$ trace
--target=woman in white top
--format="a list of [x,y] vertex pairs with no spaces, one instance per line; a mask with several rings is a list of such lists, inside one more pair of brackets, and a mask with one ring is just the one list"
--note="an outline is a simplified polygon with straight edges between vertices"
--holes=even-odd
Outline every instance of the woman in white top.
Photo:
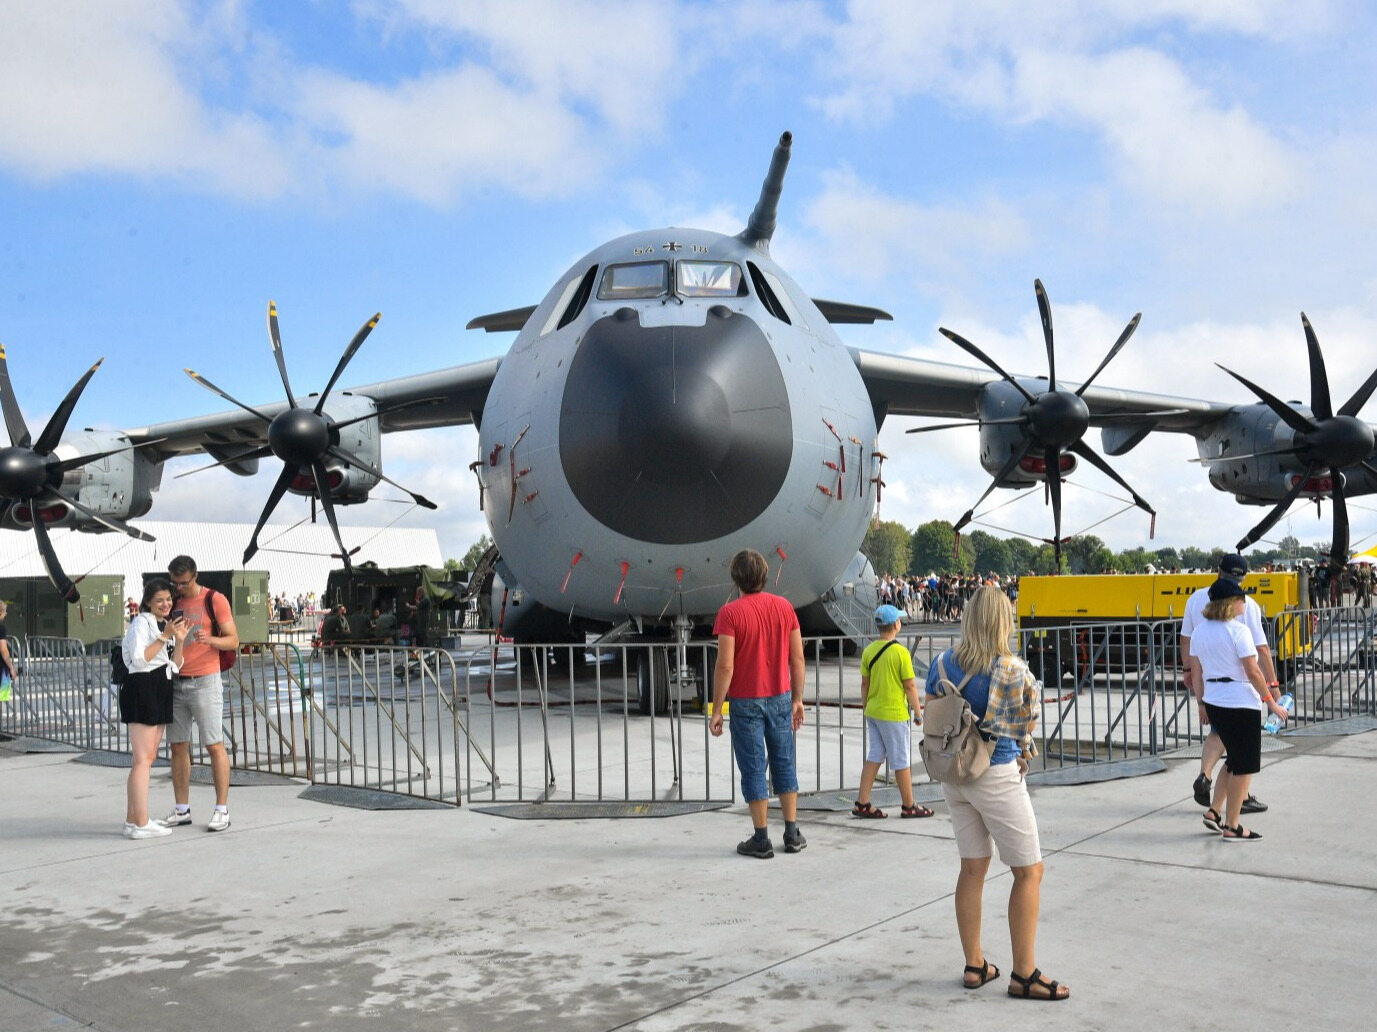
[[1212,727],[1219,734],[1227,753],[1225,768],[1216,780],[1212,805],[1203,818],[1206,827],[1220,832],[1225,841],[1256,841],[1262,836],[1241,826],[1241,806],[1248,795],[1252,776],[1260,769],[1261,713],[1267,708],[1284,720],[1287,712],[1273,700],[1257,660],[1257,650],[1248,629],[1236,618],[1243,613],[1246,595],[1234,580],[1221,577],[1211,585],[1202,623],[1196,626],[1189,640],[1193,686],[1198,686]]
[[132,619],[122,644],[123,659],[129,672],[119,694],[121,719],[128,727],[132,759],[127,785],[127,810],[123,834],[129,838],[144,838],[170,834],[170,829],[150,822],[148,811],[148,790],[150,771],[160,745],[165,725],[172,720],[172,676],[181,667],[184,644],[189,628],[183,619],[168,620],[174,602],[171,582],[156,577],[146,584],[139,614]]

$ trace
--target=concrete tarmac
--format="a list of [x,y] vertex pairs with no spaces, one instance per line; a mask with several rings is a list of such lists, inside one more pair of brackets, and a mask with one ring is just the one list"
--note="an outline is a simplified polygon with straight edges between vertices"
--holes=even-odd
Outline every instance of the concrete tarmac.
[[[124,771],[74,762],[71,753],[20,753],[0,744],[0,1032],[86,1028],[115,1032],[284,1030],[743,1030],[958,1029],[1348,1029],[1366,1026],[1377,1002],[1369,965],[1377,947],[1377,838],[1371,827],[1377,731],[1343,737],[1288,736],[1288,748],[1266,753],[1255,791],[1272,809],[1244,821],[1266,837],[1258,843],[1226,843],[1204,829],[1189,792],[1197,761],[1169,760],[1167,774],[1087,785],[1032,790],[1047,860],[1037,958],[1044,972],[1072,986],[1072,998],[1056,1004],[1008,999],[1005,979],[965,992],[952,907],[957,859],[944,807],[928,820],[859,821],[844,813],[805,814],[806,851],[759,862],[733,853],[750,829],[744,806],[671,818],[516,821],[466,810],[362,811],[302,800],[297,783],[234,789],[229,831],[207,834],[211,789],[193,784],[194,825],[157,840],[122,839]],[[985,895],[985,952],[1007,974],[1011,963],[1005,912],[1010,873],[995,859]],[[171,808],[167,773],[154,771],[153,812]]]

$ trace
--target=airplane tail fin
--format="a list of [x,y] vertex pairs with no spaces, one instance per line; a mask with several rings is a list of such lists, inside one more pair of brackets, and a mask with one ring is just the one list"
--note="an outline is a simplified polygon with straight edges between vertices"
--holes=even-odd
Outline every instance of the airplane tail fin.
[[773,153],[769,170],[762,186],[759,199],[740,238],[748,244],[767,249],[776,226],[776,212],[789,159],[792,140],[792,133],[785,131]]

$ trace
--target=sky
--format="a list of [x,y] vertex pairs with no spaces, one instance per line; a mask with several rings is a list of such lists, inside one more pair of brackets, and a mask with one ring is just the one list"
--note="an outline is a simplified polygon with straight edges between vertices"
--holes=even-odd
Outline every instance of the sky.
[[[972,365],[937,329],[954,328],[1016,374],[1046,371],[1032,280],[1040,277],[1051,298],[1061,376],[1087,376],[1136,312],[1142,326],[1098,383],[1243,404],[1253,399],[1213,363],[1231,366],[1283,397],[1309,401],[1302,310],[1323,344],[1336,407],[1377,366],[1377,95],[1371,68],[1377,17],[1357,0],[1106,0],[863,2],[537,2],[157,0],[0,0],[0,331],[20,405],[35,428],[96,358],[106,359],[80,401],[70,427],[134,427],[226,408],[182,373],[189,366],[251,405],[282,397],[263,319],[275,299],[294,388],[319,390],[354,331],[376,310],[384,316],[341,382],[368,383],[501,355],[513,337],[463,329],[475,315],[537,303],[564,269],[607,238],[670,224],[736,233],[744,226],[780,132],[795,134],[772,254],[811,295],[885,308],[894,322],[838,329],[848,345]],[[1123,507],[1121,489],[1083,463],[1066,490],[1064,533],[1090,527],[1113,548],[1232,544],[1264,514],[1210,488],[1189,436],[1160,433],[1112,464],[1159,512],[1155,541],[1141,511],[1098,522]],[[340,509],[342,523],[436,527],[445,555],[461,556],[485,529],[469,465],[478,436],[468,427],[387,435],[382,448],[386,473],[441,504],[427,513],[384,484],[367,505]],[[921,420],[889,419],[880,434],[887,482],[880,517],[909,525],[959,517],[986,487],[973,429],[905,436]],[[150,518],[254,521],[278,469],[243,479],[188,459],[169,463]],[[988,517],[990,525],[1035,536],[1051,535],[1051,516],[1034,490]],[[1269,538],[1329,539],[1329,511],[1298,505]],[[1377,502],[1349,501],[1355,548],[1377,541]],[[273,522],[304,519],[309,503],[289,495]]]

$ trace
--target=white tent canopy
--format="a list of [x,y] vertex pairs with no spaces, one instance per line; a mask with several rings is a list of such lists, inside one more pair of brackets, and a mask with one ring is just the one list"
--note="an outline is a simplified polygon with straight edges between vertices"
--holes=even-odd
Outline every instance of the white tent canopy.
[[[326,523],[265,527],[259,536],[260,548],[246,568],[240,560],[253,528],[251,524],[156,521],[140,519],[136,525],[157,540],[144,543],[116,533],[90,534],[67,530],[50,531],[54,547],[65,571],[73,578],[96,574],[123,574],[126,595],[136,596],[144,572],[165,570],[170,559],[182,553],[191,556],[202,570],[254,569],[268,571],[270,592],[289,595],[323,592],[329,572],[342,564],[333,554],[339,549]],[[373,562],[382,567],[422,565],[441,567],[443,560],[436,531],[428,528],[381,528],[341,526],[345,546],[361,549],[351,557],[353,563]],[[0,577],[45,576],[32,530],[0,532]]]

